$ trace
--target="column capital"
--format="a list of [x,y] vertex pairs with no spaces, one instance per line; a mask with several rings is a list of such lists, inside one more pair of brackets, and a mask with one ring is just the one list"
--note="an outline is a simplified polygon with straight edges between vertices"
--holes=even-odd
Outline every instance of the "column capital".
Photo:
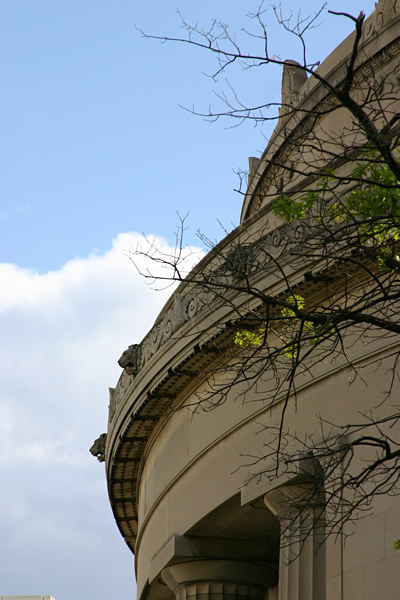
[[219,600],[241,599],[262,600],[267,590],[277,582],[278,574],[276,566],[267,565],[242,561],[206,559],[206,560],[187,561],[168,566],[161,573],[162,579],[175,594],[177,600],[185,600],[191,598],[197,598]]

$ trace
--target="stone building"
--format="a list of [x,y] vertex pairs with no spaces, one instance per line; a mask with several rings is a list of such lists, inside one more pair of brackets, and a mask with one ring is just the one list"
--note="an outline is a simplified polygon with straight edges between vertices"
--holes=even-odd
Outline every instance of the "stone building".
[[[231,326],[237,313],[257,313],[255,300],[244,299],[230,284],[223,302],[212,286],[193,286],[193,277],[179,285],[141,344],[131,346],[121,357],[122,374],[115,389],[110,390],[108,434],[100,439],[91,451],[105,462],[110,501],[119,530],[134,554],[139,600],[206,599],[250,598],[254,600],[395,600],[400,594],[400,554],[392,544],[400,535],[400,497],[393,493],[374,496],[363,518],[345,524],[341,530],[329,535],[324,509],[324,492],[315,496],[315,462],[310,454],[299,454],[290,473],[285,468],[268,477],[276,457],[264,452],[281,420],[284,394],[276,394],[272,402],[263,402],[263,378],[253,387],[233,378],[234,351],[222,369],[221,357],[232,342]],[[348,110],[329,110],[335,102],[317,77],[307,77],[292,60],[285,62],[282,85],[282,106],[279,121],[262,158],[251,160],[247,194],[244,200],[240,226],[205,257],[194,273],[222,273],[227,281],[243,276],[252,277],[253,249],[261,237],[267,246],[272,266],[258,274],[257,286],[277,298],[287,290],[287,280],[302,296],[316,298],[325,295],[328,278],[286,257],[279,220],[270,209],[270,200],[281,193],[301,193],[309,184],[305,167],[315,161],[315,141],[322,143],[327,154],[339,138],[342,144],[348,130],[357,139]],[[349,386],[349,367],[345,360],[322,361],[296,379],[296,400],[287,404],[284,427],[299,440],[318,430],[321,422],[357,423],[360,415],[374,410],[387,383],[389,360],[400,346],[399,336],[377,337],[366,342],[361,335],[348,351],[352,362],[365,367],[362,377]],[[362,94],[363,82],[370,82],[382,115],[398,113],[400,38],[400,2],[380,0],[374,13],[366,20],[355,64],[357,94]],[[333,87],[341,83],[354,43],[355,33],[342,42],[317,70]],[[339,288],[342,282],[335,265],[329,276]],[[348,162],[343,158],[336,167],[345,175],[348,171]],[[391,430],[392,439],[399,440],[397,420]],[[327,107],[316,120],[312,107]],[[225,391],[213,410],[213,401],[223,387]],[[221,267],[230,258],[230,272]],[[317,468],[326,468],[322,459]]]

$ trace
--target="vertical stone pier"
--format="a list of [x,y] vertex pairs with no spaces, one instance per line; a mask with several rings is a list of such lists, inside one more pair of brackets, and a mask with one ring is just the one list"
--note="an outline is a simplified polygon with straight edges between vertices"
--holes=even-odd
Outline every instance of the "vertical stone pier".
[[323,496],[315,487],[313,483],[304,482],[288,484],[270,491],[265,495],[264,500],[267,506],[279,520],[281,529],[281,542],[279,566],[279,600],[325,600],[326,596],[325,535],[325,526]]

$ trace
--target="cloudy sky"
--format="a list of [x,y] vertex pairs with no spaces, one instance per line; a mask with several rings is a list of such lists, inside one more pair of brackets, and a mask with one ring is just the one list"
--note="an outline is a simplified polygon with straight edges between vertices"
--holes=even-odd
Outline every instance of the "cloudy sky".
[[[225,21],[244,37],[245,15],[258,4],[240,0],[147,0],[0,0],[0,126],[1,130],[0,249],[0,594],[52,594],[56,600],[83,598],[89,600],[134,599],[133,558],[117,530],[108,504],[104,468],[87,450],[107,425],[108,387],[115,385],[120,373],[116,360],[129,344],[141,341],[170,293],[155,291],[143,282],[126,255],[129,249],[154,234],[166,245],[173,245],[177,214],[188,215],[187,243],[198,246],[197,228],[214,240],[222,237],[221,223],[227,230],[238,223],[241,202],[234,170],[247,168],[247,157],[261,154],[271,129],[243,126],[231,129],[229,122],[208,123],[177,106],[207,111],[209,104],[219,109],[218,95],[231,84],[246,103],[280,99],[280,69],[233,70],[228,84],[224,76],[216,83],[206,75],[216,66],[211,57],[192,48],[144,39],[134,25],[154,34],[183,35],[177,7],[188,21],[208,25],[213,17]],[[323,15],[321,26],[309,33],[310,60],[323,59],[352,28],[348,21]],[[276,26],[271,8],[266,4],[271,50],[284,58],[300,59],[300,48]],[[351,0],[352,13],[372,12],[374,0]],[[302,0],[303,15],[316,11],[321,2]],[[335,10],[349,10],[349,1],[336,0],[330,3]],[[284,6],[297,12],[299,2],[288,0]]]

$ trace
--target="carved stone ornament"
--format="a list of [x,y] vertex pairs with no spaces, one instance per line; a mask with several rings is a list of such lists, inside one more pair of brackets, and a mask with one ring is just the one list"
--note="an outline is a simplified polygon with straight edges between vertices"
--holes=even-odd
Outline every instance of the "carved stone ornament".
[[234,281],[238,281],[250,275],[251,271],[254,266],[254,247],[250,244],[245,245],[238,245],[228,254],[225,267],[226,269],[231,275]]
[[124,399],[131,380],[131,376],[127,375],[126,370],[124,370],[115,389],[109,388],[110,399],[109,410],[109,424],[114,420],[115,415]]
[[116,411],[116,399],[115,388],[109,388],[109,401],[110,399],[109,406],[109,421],[110,423],[113,419]]
[[379,31],[384,28],[387,23],[395,16],[400,13],[400,0],[381,0],[375,4],[375,30]]
[[248,158],[249,166],[249,176],[248,178],[250,182],[250,180],[254,175],[257,169],[260,162],[260,159],[256,157],[250,157]]
[[160,347],[200,310],[209,303],[211,294],[200,288],[185,295],[181,294],[174,294],[171,306],[161,321],[157,322],[147,336],[143,339],[140,363],[140,368],[142,368]]
[[100,435],[100,437],[96,439],[90,449],[90,453],[97,458],[99,462],[104,462],[105,460],[105,450],[107,435],[108,434],[104,433]]
[[118,361],[119,366],[125,369],[129,376],[135,376],[139,370],[140,362],[141,346],[137,344],[134,344],[129,346],[127,350],[124,351],[122,355]]
[[281,100],[282,106],[280,110],[280,116],[283,116],[289,112],[293,106],[297,105],[301,99],[301,95],[300,91],[302,87],[307,80],[307,74],[298,62],[291,60],[285,60],[283,68],[282,79],[282,95]]

